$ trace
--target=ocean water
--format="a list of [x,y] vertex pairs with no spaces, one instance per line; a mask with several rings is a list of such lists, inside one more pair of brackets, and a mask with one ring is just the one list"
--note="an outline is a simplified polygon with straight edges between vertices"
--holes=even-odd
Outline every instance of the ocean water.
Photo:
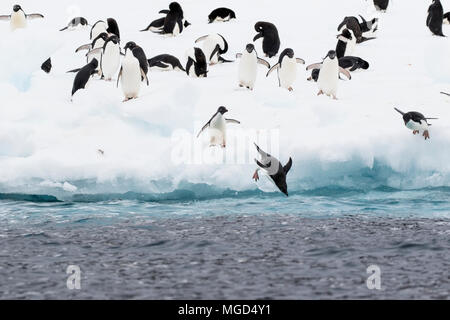
[[[383,187],[366,191],[333,187],[293,193],[289,198],[276,194],[265,194],[261,192],[227,193],[202,199],[189,199],[189,192],[178,191],[176,196],[165,199],[154,199],[154,195],[134,194],[85,196],[79,195],[72,200],[56,201],[54,197],[0,194],[0,298],[37,299],[302,299],[448,299],[450,294],[450,201],[450,188],[432,188],[406,191]],[[68,290],[66,269],[72,264],[81,269],[81,290]],[[369,290],[366,283],[368,277],[367,268],[374,265],[381,269],[381,290]]]

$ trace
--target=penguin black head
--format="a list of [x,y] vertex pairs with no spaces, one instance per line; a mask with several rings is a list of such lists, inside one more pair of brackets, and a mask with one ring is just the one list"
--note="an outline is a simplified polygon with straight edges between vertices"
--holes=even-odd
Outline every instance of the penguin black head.
[[119,43],[119,39],[118,36],[114,35],[113,35],[109,37],[107,41],[110,41],[114,43],[114,44],[118,44]]
[[332,50],[330,50],[325,58],[325,59],[328,58],[331,60],[335,59],[336,57],[336,51]]
[[234,11],[230,10],[230,19],[236,19],[236,15]]
[[247,44],[246,49],[246,50],[248,53],[252,53],[255,49],[254,45],[252,44]]
[[361,68],[365,70],[367,70],[369,68],[369,64],[368,62],[363,60],[362,62],[361,60]]
[[223,115],[229,111],[223,106],[221,106],[220,108],[219,106],[218,113],[219,113]]
[[284,50],[285,55],[286,55],[290,58],[292,58],[290,59],[294,58],[294,51],[290,48]]
[[169,10],[173,12],[182,12],[182,10],[181,5],[177,2],[171,2],[169,6]]
[[107,21],[108,28],[107,29],[108,32],[114,34],[118,37],[120,38],[120,34],[118,25],[115,19],[111,18],[108,18]]
[[338,38],[341,36],[349,40],[353,39],[352,38],[352,35],[349,30],[349,28],[348,30],[347,28],[343,30],[341,34],[342,35],[338,35]]
[[125,50],[126,52],[127,50],[128,49],[132,50],[137,47],[136,43],[132,41],[131,41],[127,43],[124,48]]
[[14,4],[13,9],[14,12],[18,12],[18,11],[22,10],[21,6],[19,5],[15,5]]
[[95,58],[93,58],[89,64],[94,68],[92,69],[96,69],[98,66],[98,60]]

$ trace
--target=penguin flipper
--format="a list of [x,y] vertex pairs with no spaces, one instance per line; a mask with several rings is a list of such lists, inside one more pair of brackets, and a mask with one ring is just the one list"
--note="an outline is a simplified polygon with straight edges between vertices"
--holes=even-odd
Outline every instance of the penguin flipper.
[[270,65],[266,60],[259,58],[257,58],[257,63],[265,66],[269,69],[270,69]]
[[445,92],[439,92],[444,95],[450,96],[450,94]]
[[159,14],[167,14],[171,11],[169,10],[166,9],[159,11]]
[[253,43],[254,42],[260,38],[264,36],[263,35],[262,33],[258,33],[253,39]]
[[79,47],[75,50],[76,53],[82,50],[90,50],[92,46],[90,45],[92,44],[87,44],[83,45]]
[[45,17],[41,14],[35,13],[31,14],[26,14],[26,18],[31,20],[36,19],[43,18]]
[[201,134],[202,134],[204,130],[210,126],[210,122],[212,121],[210,121],[204,125],[200,131],[197,136],[197,138],[199,138]]
[[266,77],[268,77],[272,72],[280,67],[280,64],[278,63],[276,64],[267,72]]
[[241,124],[241,122],[237,120],[233,119],[225,119],[227,123],[236,124]]
[[67,25],[66,27],[63,28],[58,31],[64,31],[68,29]]
[[117,80],[117,88],[119,86],[119,82],[122,75],[123,69],[123,67],[121,67]]
[[402,116],[406,114],[400,110],[396,108],[394,108],[397,112],[401,114]]
[[103,50],[103,48],[97,48],[92,50],[91,50],[86,54],[86,58],[87,56],[88,58],[93,55],[96,54],[101,53]]
[[210,60],[212,60],[215,54],[216,55],[220,50],[220,45],[216,45],[216,46],[212,52],[210,56]]
[[11,15],[0,15],[0,21],[9,21],[11,19]]
[[66,72],[67,73],[76,73],[80,71],[82,69],[80,68],[76,68],[78,69],[74,69]]
[[289,174],[288,173],[290,170],[292,166],[293,162],[292,163],[292,158],[290,158],[287,164],[283,167],[285,174]]
[[196,43],[203,41],[208,37],[208,35],[204,35],[206,36],[203,36],[197,39],[195,42]]
[[351,80],[351,76],[349,71],[345,69],[344,69],[341,67],[339,67],[339,72],[343,74],[350,80]]
[[149,81],[147,75],[143,69],[141,67],[140,71],[141,69],[141,75],[143,80],[147,80],[146,81],[147,86],[149,86]]
[[242,57],[242,53],[237,53],[236,56],[237,59]]
[[312,64],[308,66],[307,67],[306,69],[307,71],[313,69],[318,69],[320,70],[322,66],[322,63],[314,63],[316,64]]
[[304,60],[300,58],[296,58],[296,62],[300,64],[305,64],[305,60]]

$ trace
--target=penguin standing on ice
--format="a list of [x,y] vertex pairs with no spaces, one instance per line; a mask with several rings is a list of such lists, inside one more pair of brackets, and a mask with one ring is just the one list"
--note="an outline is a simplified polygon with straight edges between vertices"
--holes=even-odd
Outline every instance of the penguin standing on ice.
[[337,90],[339,77],[339,73],[344,74],[348,79],[352,79],[350,73],[346,70],[339,66],[338,59],[334,50],[329,51],[322,64],[319,63],[313,64],[307,67],[307,70],[320,69],[317,82],[318,83],[319,91],[318,95],[326,94],[327,96],[331,96],[337,101]]
[[263,51],[266,56],[267,57],[271,58],[277,55],[280,48],[280,40],[277,28],[274,24],[267,22],[257,22],[255,25],[255,29],[258,33],[253,40],[254,42],[260,38],[263,38]]
[[246,49],[243,53],[238,53],[235,57],[241,59],[239,66],[239,74],[238,72],[239,80],[239,87],[245,87],[250,90],[253,90],[256,80],[258,71],[256,66],[259,64],[263,65],[270,69],[270,64],[266,61],[264,59],[258,58],[257,53],[253,44],[247,44]]
[[14,5],[13,8],[13,12],[9,15],[0,15],[0,21],[10,21],[10,26],[11,30],[17,30],[15,29],[25,28],[27,25],[27,20],[31,20],[36,19],[43,18],[45,17],[41,14],[37,13],[30,14],[26,14],[23,10],[20,5]]
[[116,74],[120,66],[120,58],[121,54],[119,38],[115,35],[112,35],[106,40],[102,48],[98,48],[90,51],[87,56],[100,54],[100,68],[102,76],[106,81],[111,81]]
[[228,50],[228,43],[222,35],[218,34],[212,34],[201,37],[194,42],[196,43],[203,42],[203,46],[202,48],[207,60],[210,65],[227,62],[231,62],[231,61],[224,59],[221,55],[225,54]]
[[208,19],[209,23],[220,22],[226,22],[231,20],[232,19],[236,19],[236,16],[234,11],[228,8],[222,7],[214,10],[209,14]]
[[408,129],[412,130],[414,135],[418,134],[422,131],[423,132],[423,136],[425,140],[430,139],[429,131],[429,127],[432,124],[428,124],[427,120],[439,120],[436,118],[427,118],[422,114],[418,112],[409,112],[405,113],[396,108],[393,108],[402,115],[405,125]]
[[356,38],[352,31],[351,30],[346,28],[342,31],[341,35],[337,35],[338,41],[336,48],[336,52],[338,59],[347,56],[351,56],[356,46]]
[[261,150],[259,146],[255,144],[255,146],[262,160],[255,159],[256,164],[258,165],[258,169],[254,172],[253,178],[256,182],[260,179],[259,174],[260,171],[263,171],[282,193],[288,196],[287,175],[291,169],[293,162],[291,157],[288,162],[284,167],[279,160],[267,153]]
[[208,71],[208,66],[206,57],[202,50],[202,49],[196,47],[188,50],[187,55],[188,60],[185,69],[188,76],[199,78],[206,78]]
[[121,82],[123,94],[124,94],[124,102],[138,97],[141,87],[141,83],[144,79],[149,86],[149,81],[147,77],[148,69],[148,61],[142,48],[137,45],[133,42],[128,42],[125,47],[125,56],[122,62],[122,64],[117,81],[117,86]]
[[148,62],[150,69],[159,69],[163,71],[177,70],[177,69],[184,72],[186,71],[179,61],[179,59],[174,56],[167,54],[162,54],[154,57],[148,60]]
[[79,70],[75,77],[72,90],[72,98],[74,97],[73,96],[78,90],[86,88],[88,83],[91,78],[91,76],[97,73],[98,61],[95,57],[92,61],[85,66]]
[[433,34],[433,35],[445,37],[445,36],[442,31],[442,28],[444,16],[443,8],[441,3],[440,0],[433,0],[433,1],[428,10],[428,14],[426,24],[427,26]]
[[229,111],[223,106],[221,106],[208,122],[204,125],[197,136],[198,139],[204,130],[209,129],[210,139],[210,147],[219,145],[223,148],[226,148],[226,130],[227,124],[231,123],[236,124],[240,124],[240,122],[236,120],[232,119],[227,119],[223,116]]
[[281,54],[279,58],[279,62],[271,68],[268,72],[266,76],[268,77],[272,71],[277,70],[278,74],[279,86],[283,88],[290,90],[288,91],[293,91],[292,85],[295,81],[297,77],[297,63],[305,64],[304,60],[299,58],[295,58],[293,49],[289,48],[284,50]]

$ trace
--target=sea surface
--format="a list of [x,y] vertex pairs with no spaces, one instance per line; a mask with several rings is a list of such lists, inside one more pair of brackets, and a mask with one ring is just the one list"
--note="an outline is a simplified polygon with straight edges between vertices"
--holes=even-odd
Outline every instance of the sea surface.
[[[180,190],[167,199],[141,194],[107,195],[79,195],[70,200],[60,201],[53,197],[40,195],[0,194],[0,299],[353,299],[450,299],[450,188],[432,188],[408,191],[382,187],[372,190],[356,190],[335,187],[294,193],[289,198],[276,194],[265,194],[260,192],[226,193],[201,199],[189,199],[189,194]],[[78,266],[81,271],[80,289],[69,289],[67,266]],[[369,266],[379,267],[381,290],[368,288]]]

